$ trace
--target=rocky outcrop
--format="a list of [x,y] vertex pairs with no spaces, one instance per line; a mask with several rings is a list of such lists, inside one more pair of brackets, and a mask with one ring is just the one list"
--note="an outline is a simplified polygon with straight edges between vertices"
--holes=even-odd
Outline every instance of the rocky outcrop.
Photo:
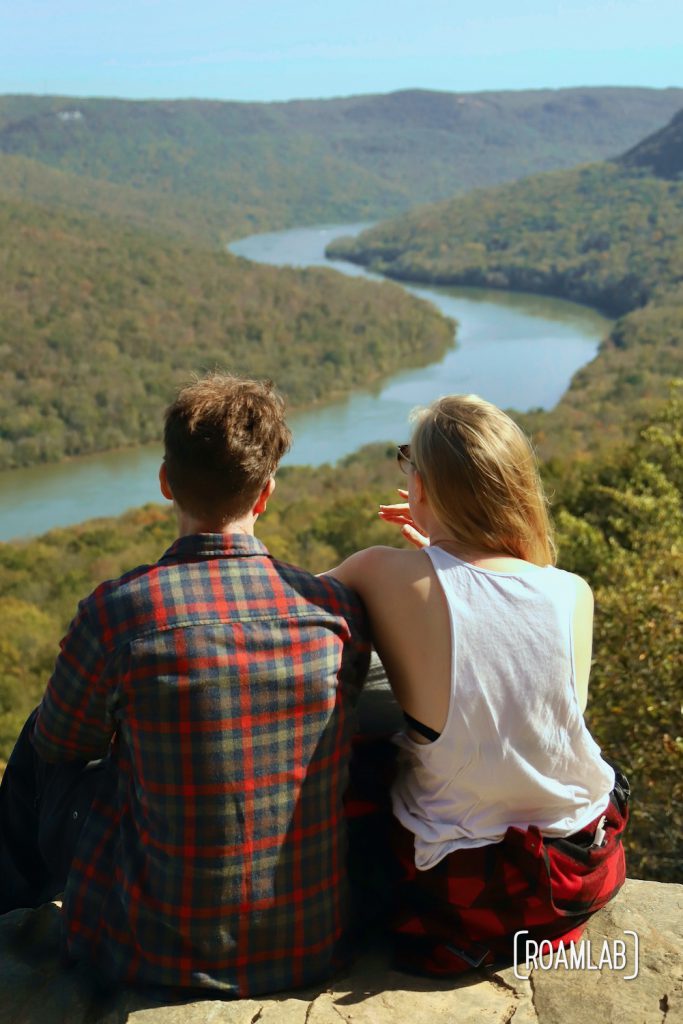
[[351,973],[319,989],[233,1002],[211,1000],[164,1006],[128,989],[106,998],[93,992],[84,972],[59,966],[59,907],[50,903],[36,910],[17,910],[0,918],[0,1024],[240,1024],[401,1024],[537,1024],[676,1024],[683,1021],[683,886],[629,880],[615,901],[591,920],[582,942],[562,958],[539,949],[536,962],[499,971],[476,971],[455,984],[415,978],[389,970],[386,952],[377,948],[361,957]]

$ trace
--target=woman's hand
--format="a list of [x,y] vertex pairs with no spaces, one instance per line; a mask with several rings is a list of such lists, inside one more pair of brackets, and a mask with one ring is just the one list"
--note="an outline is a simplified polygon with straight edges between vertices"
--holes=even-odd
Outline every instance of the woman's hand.
[[[399,525],[403,536],[419,550],[429,544],[429,538],[417,529],[410,513],[408,501],[405,501],[397,504],[387,505],[380,505],[378,515],[385,521]],[[408,496],[407,490],[398,488],[398,493],[406,500]]]

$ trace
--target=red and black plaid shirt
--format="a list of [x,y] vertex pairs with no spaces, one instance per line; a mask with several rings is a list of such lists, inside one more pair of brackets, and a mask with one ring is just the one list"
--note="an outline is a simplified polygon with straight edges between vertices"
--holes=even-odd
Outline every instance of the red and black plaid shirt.
[[351,732],[350,711],[366,673],[369,647],[364,611],[355,595],[332,578],[320,578],[272,559],[261,542],[250,536],[206,534],[180,538],[158,562],[101,585],[81,605],[65,639],[37,719],[33,744],[46,761],[106,757],[111,769],[84,826],[67,884],[63,906],[68,954],[93,961],[107,976],[131,982],[220,990],[238,997],[308,984],[331,971],[346,924],[345,830],[342,810]]

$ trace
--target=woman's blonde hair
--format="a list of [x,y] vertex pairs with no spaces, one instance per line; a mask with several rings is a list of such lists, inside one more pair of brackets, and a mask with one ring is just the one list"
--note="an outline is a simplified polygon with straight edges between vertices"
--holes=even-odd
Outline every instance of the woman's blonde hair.
[[513,420],[497,407],[475,395],[452,395],[440,399],[413,414],[415,425],[411,441],[411,460],[420,475],[433,512],[458,542],[470,548],[508,554],[539,565],[554,564],[556,557],[548,511],[535,456],[529,440]]

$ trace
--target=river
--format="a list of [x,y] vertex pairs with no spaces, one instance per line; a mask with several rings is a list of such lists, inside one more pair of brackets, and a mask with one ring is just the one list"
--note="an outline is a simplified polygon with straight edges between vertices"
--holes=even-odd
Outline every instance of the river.
[[[400,372],[372,390],[355,392],[349,399],[289,416],[295,443],[285,463],[317,465],[337,460],[368,442],[406,438],[409,410],[447,392],[476,392],[499,405],[523,410],[554,407],[575,371],[593,357],[611,322],[591,309],[568,302],[529,295],[476,289],[409,286],[407,290],[434,303],[443,313],[458,320],[457,344],[442,360],[424,368]],[[162,446],[155,444],[74,459],[66,462],[0,473],[0,540],[32,535],[97,516],[117,515],[127,509],[160,499],[156,478]],[[234,254],[272,265],[327,266],[352,275],[378,279],[358,266],[324,259],[324,249],[333,237],[358,233],[365,225],[356,224],[297,229],[248,237],[229,246]]]

